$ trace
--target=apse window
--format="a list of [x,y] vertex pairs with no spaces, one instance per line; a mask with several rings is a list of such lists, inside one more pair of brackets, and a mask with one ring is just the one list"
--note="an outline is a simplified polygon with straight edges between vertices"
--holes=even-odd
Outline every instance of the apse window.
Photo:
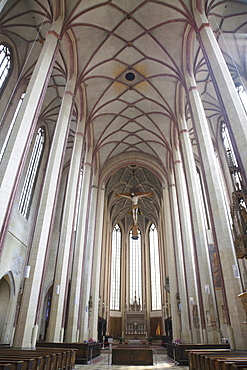
[[149,241],[150,261],[151,283],[151,307],[152,311],[159,310],[161,310],[161,293],[160,270],[159,252],[158,243],[158,235],[157,230],[154,224],[153,223],[150,227],[149,232]]
[[120,274],[121,268],[120,270],[121,250],[121,230],[118,224],[116,224],[113,230],[112,235],[112,247],[111,268],[111,282],[110,303],[110,310],[120,310]]
[[142,260],[141,239],[141,235],[139,229],[138,232],[138,239],[133,239],[132,236],[132,231],[131,229],[129,241],[130,239],[130,250],[129,254],[130,262],[129,269],[130,267],[130,275],[129,273],[130,279],[130,304],[134,304],[136,302],[140,303],[139,304],[141,308],[142,304]]
[[41,162],[45,141],[45,133],[44,128],[39,128],[36,136],[35,141],[32,152],[28,167],[23,186],[18,207],[19,212],[26,218],[28,218],[29,213],[35,186],[37,180],[39,167]]
[[3,88],[5,85],[10,75],[11,71],[12,64],[11,61],[11,55],[10,48],[5,44],[1,44],[0,47],[0,92],[2,92]]

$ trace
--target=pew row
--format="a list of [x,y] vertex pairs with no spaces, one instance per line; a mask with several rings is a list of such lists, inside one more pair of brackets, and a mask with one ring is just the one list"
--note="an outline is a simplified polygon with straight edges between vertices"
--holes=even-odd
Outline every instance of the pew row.
[[239,367],[233,367],[236,365],[242,367],[244,370],[244,365],[247,369],[247,352],[241,351],[214,350],[210,351],[192,350],[188,351],[189,365],[190,370],[232,370]]
[[96,357],[100,356],[101,350],[101,344],[99,343],[89,343],[83,342],[79,343],[75,342],[71,343],[65,342],[67,343],[61,343],[55,342],[57,343],[49,342],[37,342],[36,346],[37,348],[41,347],[52,348],[56,347],[57,348],[74,348],[78,351],[76,351],[76,355],[75,364],[86,364]]
[[188,351],[191,350],[195,350],[197,349],[202,350],[213,349],[211,350],[218,349],[226,349],[230,350],[230,345],[228,344],[195,344],[191,343],[187,344],[181,343],[175,343],[171,342],[167,344],[167,356],[174,361],[177,365],[181,365],[188,366],[189,364]]
[[[10,370],[70,370],[74,369],[76,354],[76,349],[56,348],[39,348],[34,350],[20,349],[4,346],[5,347],[0,346],[0,364],[11,363],[11,367]],[[22,362],[17,365],[13,363],[13,361],[17,361]]]

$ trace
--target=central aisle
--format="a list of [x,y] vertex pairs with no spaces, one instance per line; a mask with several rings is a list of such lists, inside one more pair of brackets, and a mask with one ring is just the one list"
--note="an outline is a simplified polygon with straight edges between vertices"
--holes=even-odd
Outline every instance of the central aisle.
[[[111,351],[107,349],[101,351],[101,355],[93,360],[92,360],[91,364],[84,365],[80,365],[76,364],[75,367],[76,370],[88,370],[86,369],[95,370],[106,369],[119,370],[153,370],[170,369],[176,366],[173,361],[168,358],[166,353],[166,349],[162,347],[154,347],[154,365],[142,366],[115,365],[111,365]],[[189,370],[189,366],[179,366],[179,370]]]

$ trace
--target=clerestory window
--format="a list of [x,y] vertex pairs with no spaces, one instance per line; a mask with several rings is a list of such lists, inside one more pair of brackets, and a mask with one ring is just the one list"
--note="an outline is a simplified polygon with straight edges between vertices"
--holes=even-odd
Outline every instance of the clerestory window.
[[0,95],[2,93],[10,75],[12,70],[12,57],[10,49],[6,44],[0,44]]
[[241,101],[247,115],[247,94],[246,90],[243,85],[239,84],[236,87],[237,91]]
[[39,168],[41,161],[45,143],[45,133],[44,128],[40,127],[38,131],[36,137],[28,167],[23,186],[18,207],[19,212],[26,218],[28,218],[29,213],[36,182],[38,175]]
[[21,96],[21,97],[16,108],[15,112],[8,130],[7,134],[3,143],[3,145],[0,152],[0,164],[1,162],[6,149],[8,142],[14,126],[16,119],[22,104],[23,100],[25,96],[25,94],[24,92]]
[[229,133],[229,131],[225,123],[223,122],[222,121],[221,132],[222,138],[225,151],[227,159],[229,170],[231,174],[234,187],[235,190],[240,190],[242,187],[242,179],[240,171],[236,157],[231,140]]

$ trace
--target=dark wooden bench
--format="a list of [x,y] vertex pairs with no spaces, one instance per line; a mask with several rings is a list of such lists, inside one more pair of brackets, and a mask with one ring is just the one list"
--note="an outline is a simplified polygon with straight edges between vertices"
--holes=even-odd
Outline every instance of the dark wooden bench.
[[[239,351],[214,350],[214,351],[210,350],[204,351],[198,350],[194,350],[189,352],[189,366],[190,370],[227,370],[227,363],[231,362],[231,366],[235,362],[240,364],[240,360],[241,362],[247,361],[247,352]],[[233,369],[232,367],[229,368]]]
[[23,361],[20,361],[11,359],[11,361],[9,361],[3,360],[2,362],[0,358],[0,365],[4,367],[4,366],[8,365],[10,370],[21,370],[22,368]]
[[228,370],[241,369],[247,369],[247,360],[236,360],[232,361],[229,361],[225,362],[225,369]]
[[202,350],[196,349],[198,350],[187,350],[188,354],[189,366],[190,370],[197,370],[202,366],[201,361],[202,360],[200,356],[202,354],[210,354],[221,353],[225,354],[230,353],[231,350],[229,349],[218,349],[212,350],[214,349],[208,349]]
[[11,363],[1,363],[0,361],[0,370],[11,370]]
[[99,343],[84,343],[86,342],[78,343],[75,342],[71,343],[66,342],[66,343],[41,342],[37,342],[37,349],[41,347],[46,348],[71,348],[76,349],[75,365],[76,364],[86,364],[91,360],[94,358],[99,356],[101,352],[101,344]]
[[171,342],[167,344],[167,356],[173,360],[179,365],[189,366],[189,361],[188,354],[190,350],[194,350],[198,349],[202,350],[213,349],[230,349],[230,345],[228,344],[198,344],[188,343],[190,344],[179,343],[179,344]]
[[14,354],[10,353],[12,354],[0,354],[0,361],[3,362],[10,362],[10,364],[13,360],[22,362],[21,366],[21,370],[40,370],[39,367],[39,359],[41,358],[35,358],[32,356],[30,355],[29,357],[28,355],[22,356]]
[[232,360],[233,361],[235,360],[247,358],[246,355],[242,354],[243,353],[233,352],[235,353],[219,354],[220,353],[216,354],[205,355],[199,356],[201,357],[204,364],[204,368],[206,369],[208,368],[214,370],[219,370],[224,364],[224,362]]
[[[10,347],[4,347],[0,346],[0,360],[2,356],[11,356],[11,358],[17,358],[21,360],[25,358],[33,358],[34,362],[32,366],[32,370],[36,370],[35,365],[37,362],[38,370],[70,370],[74,368],[75,361],[76,355],[76,349],[54,348],[40,348],[33,350],[26,350],[20,349],[18,350],[14,348]],[[22,365],[22,370],[26,366]],[[31,365],[29,365],[29,370],[31,370]]]

